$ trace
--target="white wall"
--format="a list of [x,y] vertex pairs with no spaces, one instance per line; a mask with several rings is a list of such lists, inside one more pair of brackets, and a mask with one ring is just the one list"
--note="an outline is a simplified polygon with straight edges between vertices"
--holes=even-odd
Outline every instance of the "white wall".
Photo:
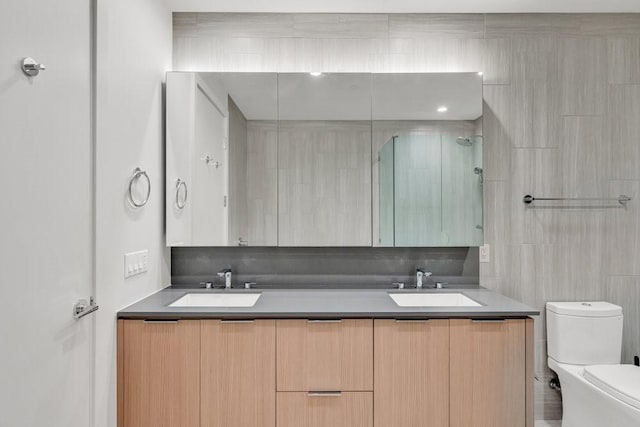
[[[97,217],[96,252],[97,298],[101,308],[98,313],[96,327],[96,347],[95,410],[96,426],[116,426],[116,313],[119,309],[169,284],[169,253],[164,244],[164,119],[162,87],[166,71],[171,69],[172,29],[172,15],[161,0],[98,0],[97,17],[97,156],[96,213]],[[133,211],[127,204],[125,194],[129,177],[136,166],[148,171],[152,186],[151,198],[144,208]],[[148,273],[124,280],[124,253],[148,248],[150,261]]]

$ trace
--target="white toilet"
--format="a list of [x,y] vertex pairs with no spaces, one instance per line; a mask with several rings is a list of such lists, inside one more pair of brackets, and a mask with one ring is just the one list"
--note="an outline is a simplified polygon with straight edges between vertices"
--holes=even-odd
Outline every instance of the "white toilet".
[[563,418],[562,427],[640,427],[640,367],[620,364],[621,354],[623,319],[621,307],[605,302],[548,302],[546,310],[547,322],[548,365],[559,377],[563,402]]

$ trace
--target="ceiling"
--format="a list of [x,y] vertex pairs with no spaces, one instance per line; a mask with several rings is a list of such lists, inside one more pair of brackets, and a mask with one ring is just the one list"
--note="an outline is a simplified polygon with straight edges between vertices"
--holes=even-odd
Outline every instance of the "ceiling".
[[[200,77],[223,99],[228,93],[248,120],[348,120],[474,120],[482,115],[482,77],[477,73],[394,73],[384,74],[338,73],[313,76],[308,73],[199,73]],[[441,107],[447,107],[447,111],[437,111]]]
[[640,0],[476,0],[347,0],[323,0],[317,1],[285,0],[165,0],[172,11],[195,12],[258,12],[281,13],[516,13],[535,12],[539,13],[618,12],[640,12]]

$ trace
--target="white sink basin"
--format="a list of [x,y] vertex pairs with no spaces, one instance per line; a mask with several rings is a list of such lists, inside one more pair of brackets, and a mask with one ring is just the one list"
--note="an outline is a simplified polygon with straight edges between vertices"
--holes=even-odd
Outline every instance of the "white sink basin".
[[169,307],[253,307],[259,298],[261,294],[257,293],[189,293],[170,304]]
[[390,296],[398,306],[403,307],[477,307],[482,305],[460,293],[391,293]]

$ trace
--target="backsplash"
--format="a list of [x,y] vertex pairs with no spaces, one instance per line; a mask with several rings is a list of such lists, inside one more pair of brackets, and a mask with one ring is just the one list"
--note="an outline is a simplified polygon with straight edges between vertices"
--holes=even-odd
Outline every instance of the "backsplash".
[[390,287],[393,282],[404,282],[408,285],[415,283],[415,271],[419,266],[433,273],[433,280],[464,284],[477,284],[479,279],[478,248],[302,248],[248,247],[196,247],[182,248],[176,247],[171,250],[172,285],[192,285],[205,281],[224,282],[215,274],[223,268],[231,267],[234,273],[234,283],[256,282],[258,287],[291,286],[364,287]]

